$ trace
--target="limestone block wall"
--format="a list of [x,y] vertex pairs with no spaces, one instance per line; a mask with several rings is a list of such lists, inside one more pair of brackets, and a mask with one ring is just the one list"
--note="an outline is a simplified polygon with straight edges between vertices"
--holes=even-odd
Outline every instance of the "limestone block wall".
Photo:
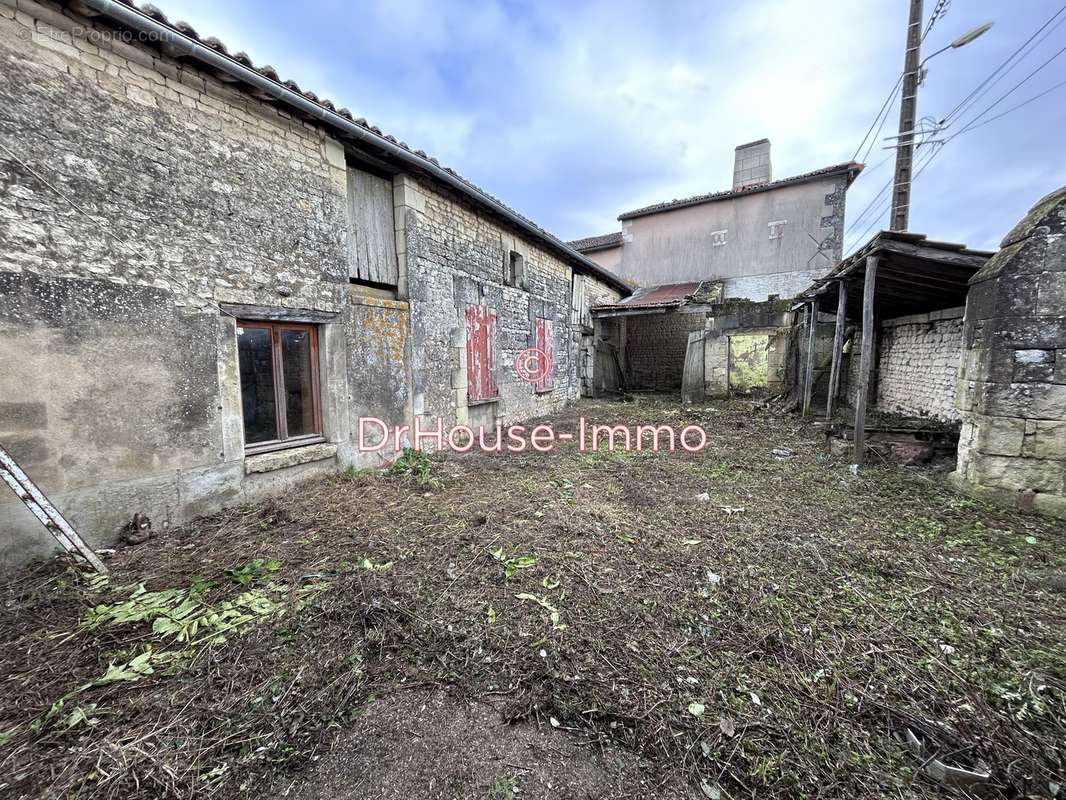
[[879,345],[876,398],[876,405],[879,410],[914,416],[926,416],[943,421],[955,421],[960,418],[955,403],[955,389],[962,348],[963,308],[944,311],[887,320],[882,323]]
[[769,337],[767,357],[767,391],[772,394],[783,391],[788,344],[787,330],[792,321],[788,302],[772,301],[757,303],[728,300],[720,304],[708,305],[705,310],[704,377],[706,394],[711,397],[728,395],[730,391],[729,376],[729,336],[734,335],[765,335]]
[[626,316],[626,354],[627,382],[630,388],[670,391],[680,389],[689,333],[704,329],[705,317],[701,314],[671,311],[664,313]]
[[957,403],[963,422],[955,477],[963,487],[1027,508],[1066,518],[1066,186],[1041,200],[1002,242],[1002,249],[973,277],[967,300],[963,358],[958,381]]
[[[412,320],[413,413],[433,423],[438,416],[450,424],[492,424],[551,413],[580,396],[580,333],[571,327],[572,267],[438,186],[407,179],[403,205],[397,209],[405,218],[405,259],[409,283]],[[465,315],[467,305],[486,305],[497,314],[495,349],[497,400],[474,407],[468,402]],[[512,365],[520,351],[535,346],[534,327],[536,318],[552,320],[554,339],[553,387],[542,393],[516,375]],[[512,250],[521,256],[525,272],[520,286],[509,286],[505,280],[505,266]],[[587,274],[585,291],[614,303],[620,295]]]
[[[501,373],[501,397],[492,414],[515,419],[554,410],[578,394],[576,335],[569,326],[572,267],[474,211],[470,204],[402,175],[394,180],[399,282],[388,298],[348,283],[346,147],[327,132],[134,40],[131,44],[58,3],[0,2],[0,324],[0,440],[93,545],[110,546],[135,512],[145,512],[159,530],[307,477],[355,463],[379,463],[379,457],[358,453],[353,435],[359,416],[374,416],[396,425],[410,423],[412,413],[439,413],[447,422],[466,421],[462,308],[471,300],[493,303],[500,309],[500,367],[531,341],[535,316],[556,320],[556,379],[553,391],[541,394]],[[236,333],[239,316],[317,324],[324,444],[245,457]],[[54,544],[25,508],[0,486],[0,565],[47,553]],[[527,266],[525,288],[502,286],[504,254],[520,250]]]
[[[223,310],[225,304],[312,311],[322,323],[320,356],[330,369],[322,388],[328,447],[314,452],[316,458],[285,471],[288,480],[337,466],[336,450],[348,437],[343,399],[347,392],[342,325],[347,293],[344,151],[331,137],[178,62],[98,31],[91,22],[55,4],[24,2],[0,5],[0,238],[0,441],[93,544],[110,546],[135,511],[146,512],[160,530],[277,484],[277,474],[245,473],[234,319]],[[5,488],[0,495],[0,562],[22,561],[53,548],[49,537]]]

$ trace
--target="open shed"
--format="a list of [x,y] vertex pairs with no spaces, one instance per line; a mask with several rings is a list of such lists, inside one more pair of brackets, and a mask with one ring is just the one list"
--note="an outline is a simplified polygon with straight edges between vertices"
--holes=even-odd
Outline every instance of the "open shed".
[[994,253],[972,250],[961,244],[930,240],[921,234],[883,230],[797,297],[799,306],[807,306],[808,356],[804,373],[803,394],[804,414],[810,414],[816,348],[818,312],[834,315],[830,373],[826,407],[829,420],[839,400],[845,330],[849,320],[859,320],[862,346],[855,397],[854,459],[860,465],[863,459],[866,410],[872,371],[877,356],[878,334],[885,320],[933,320],[947,310],[959,310],[965,305],[970,280]]

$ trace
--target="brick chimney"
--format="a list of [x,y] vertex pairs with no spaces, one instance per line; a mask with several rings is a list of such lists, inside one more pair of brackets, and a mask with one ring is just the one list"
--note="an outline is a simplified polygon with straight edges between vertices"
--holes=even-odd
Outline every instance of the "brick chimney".
[[771,141],[765,138],[735,147],[735,160],[733,182],[733,190],[769,183],[772,179],[770,153]]

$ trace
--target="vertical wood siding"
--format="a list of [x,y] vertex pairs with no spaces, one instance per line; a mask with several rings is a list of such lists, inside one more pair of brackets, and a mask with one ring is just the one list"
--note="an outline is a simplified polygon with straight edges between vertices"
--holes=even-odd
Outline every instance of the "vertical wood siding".
[[349,236],[349,273],[351,278],[395,286],[398,281],[398,271],[395,238],[392,181],[349,166],[347,174]]
[[554,338],[554,325],[552,320],[537,317],[535,321],[535,333],[536,347],[546,355],[551,366],[540,380],[535,385],[536,392],[548,392],[554,387],[554,369],[555,361]]
[[466,338],[468,389],[468,402],[477,402],[495,398],[498,393],[495,377],[495,352],[496,314],[486,306],[476,305],[469,305],[466,310]]

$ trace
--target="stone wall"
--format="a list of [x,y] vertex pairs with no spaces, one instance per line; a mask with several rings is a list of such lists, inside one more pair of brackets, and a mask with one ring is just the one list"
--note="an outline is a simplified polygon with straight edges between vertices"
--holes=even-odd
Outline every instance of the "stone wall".
[[628,388],[671,391],[680,389],[689,333],[703,329],[705,319],[703,314],[670,311],[665,313],[626,316],[625,362]]
[[1003,240],[1000,251],[973,277],[967,300],[963,358],[959,376],[957,400],[963,423],[955,477],[963,487],[1018,506],[1066,518],[1066,186],[1041,200]]
[[808,288],[812,282],[822,277],[826,272],[825,268],[816,270],[805,270],[728,278],[724,280],[723,295],[724,299],[745,299],[755,302],[765,302],[775,296],[779,298],[788,298],[796,296]]
[[[375,290],[348,282],[346,164],[354,153],[329,133],[148,47],[94,32],[94,24],[57,5],[0,2],[0,346],[0,440],[92,544],[109,547],[135,512],[146,512],[157,530],[348,464],[377,464],[394,454],[360,454],[355,437],[358,418],[372,415],[392,425],[410,424],[413,413],[442,416],[446,423],[467,421],[463,312],[467,302],[489,302],[499,310],[500,397],[488,416],[513,419],[552,411],[579,394],[575,334],[569,324],[571,266],[436,185],[401,174],[394,179],[399,279],[393,290]],[[318,326],[323,443],[246,457],[236,339],[237,318],[297,320]],[[544,395],[513,379],[508,360],[531,341],[535,316],[556,320],[555,387]],[[0,497],[0,562],[18,562],[53,549],[52,540],[13,496]],[[523,254],[527,266],[525,288],[503,287],[503,258],[513,249]],[[591,291],[612,295],[589,277]]]
[[720,304],[710,305],[705,308],[704,380],[706,395],[711,396],[724,396],[730,393],[729,369],[730,365],[730,337],[736,335],[764,335],[768,337],[767,370],[767,392],[773,394],[781,391],[784,387],[789,325],[792,317],[788,302],[772,301],[758,303],[728,300]]
[[[405,196],[406,260],[411,292],[413,335],[413,412],[429,422],[439,417],[452,424],[491,424],[550,413],[580,396],[579,364],[580,334],[571,327],[572,271],[569,265],[437,187],[409,181]],[[471,305],[485,305],[497,313],[496,365],[497,401],[477,406],[473,416],[467,395],[465,310]],[[541,393],[516,375],[512,365],[520,351],[534,346],[534,325],[537,318],[552,320],[554,336],[553,388]],[[522,256],[525,277],[519,287],[505,283],[505,266],[512,251]],[[586,291],[608,303],[618,299],[619,293],[586,276]]]
[[955,405],[955,389],[962,346],[962,308],[883,321],[881,325],[877,372],[876,405],[879,410],[913,416],[926,416],[943,421],[955,421],[960,418]]

